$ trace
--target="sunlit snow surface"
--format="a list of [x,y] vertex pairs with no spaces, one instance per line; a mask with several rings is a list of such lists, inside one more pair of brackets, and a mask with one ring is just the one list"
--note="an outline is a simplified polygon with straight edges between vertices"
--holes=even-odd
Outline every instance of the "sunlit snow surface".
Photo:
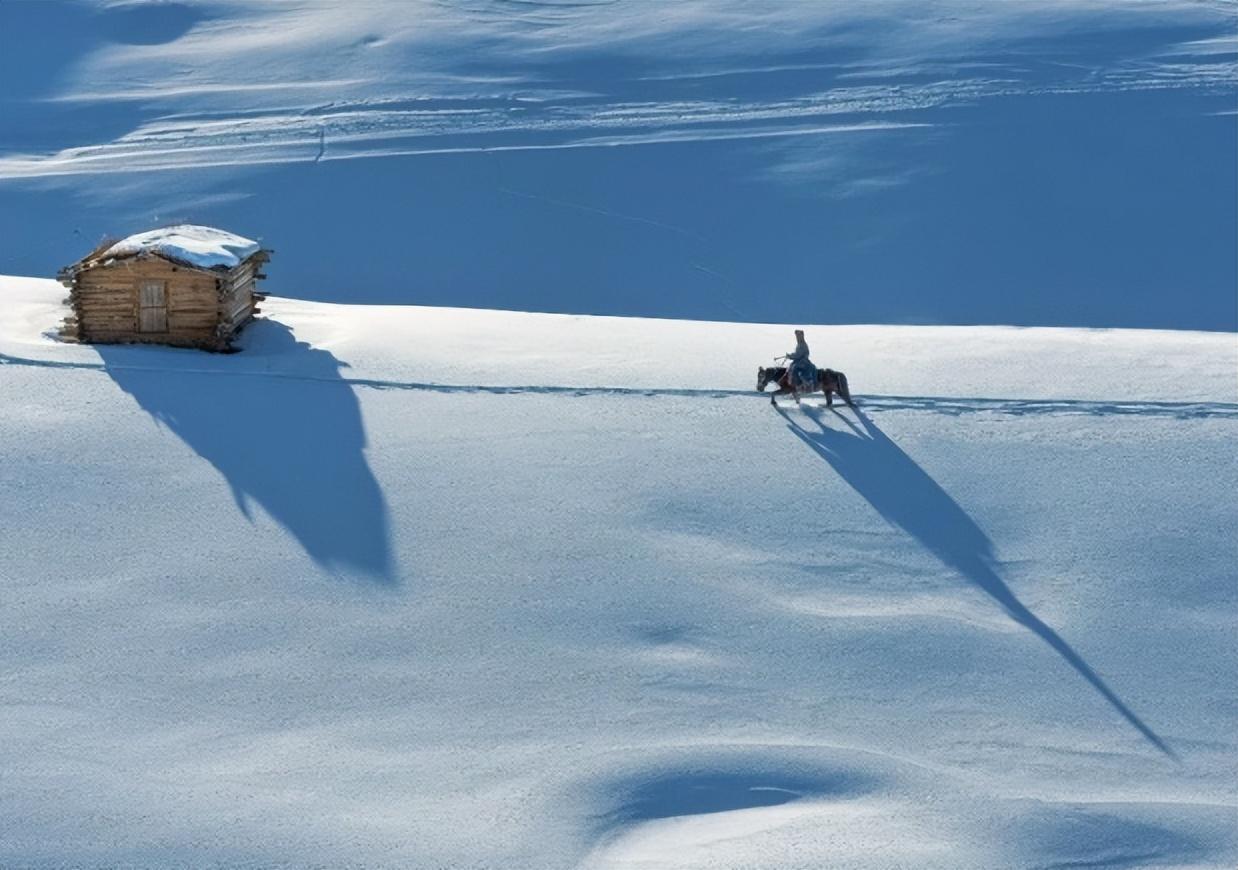
[[808,326],[814,357],[847,372],[861,409],[773,408],[751,391],[755,366],[790,348],[789,327],[310,303],[272,297],[234,355],[54,342],[64,289],[51,281],[0,278],[0,667],[0,866],[137,866],[1022,868],[1083,866],[1229,868],[1238,863],[1238,711],[1234,702],[1238,519],[1235,515],[1238,351],[1232,335],[1122,330]]
[[279,250],[271,289],[297,298],[753,321],[951,323],[1237,329],[1238,238],[1238,29],[1233,3],[1190,0],[1004,0],[1000,2],[754,0],[187,0],[179,3],[40,0],[0,6],[0,273],[48,275],[110,238],[178,222],[225,227]]

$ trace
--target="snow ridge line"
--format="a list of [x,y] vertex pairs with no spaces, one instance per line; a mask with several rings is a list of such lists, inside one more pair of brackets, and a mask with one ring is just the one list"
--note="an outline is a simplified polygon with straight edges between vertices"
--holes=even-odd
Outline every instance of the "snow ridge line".
[[[161,374],[217,375],[233,377],[257,377],[344,385],[374,389],[446,393],[474,393],[500,395],[539,395],[643,397],[724,398],[769,396],[749,389],[731,389],[540,385],[490,385],[400,381],[366,378],[327,377],[275,371],[175,368],[27,359],[0,352],[0,366],[8,365],[93,371],[122,371]],[[1141,400],[1103,400],[986,398],[880,395],[865,395],[856,403],[866,409],[878,411],[916,410],[953,415],[988,412],[1018,416],[1058,414],[1073,414],[1093,416],[1130,415],[1183,419],[1238,418],[1238,403],[1218,402],[1172,402]]]

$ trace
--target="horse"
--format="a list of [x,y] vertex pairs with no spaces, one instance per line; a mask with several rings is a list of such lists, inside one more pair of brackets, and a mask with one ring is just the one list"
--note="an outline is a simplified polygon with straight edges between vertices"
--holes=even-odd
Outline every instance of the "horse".
[[[854,408],[854,403],[850,394],[847,379],[844,373],[826,368],[817,369],[817,383],[809,392],[822,391],[826,397],[827,407],[832,407],[834,394],[840,396],[848,406]],[[757,390],[763,393],[767,385],[771,383],[777,384],[779,389],[771,395],[771,405],[776,405],[776,396],[790,393],[794,396],[796,403],[800,404],[800,390],[791,384],[787,367],[758,367]]]

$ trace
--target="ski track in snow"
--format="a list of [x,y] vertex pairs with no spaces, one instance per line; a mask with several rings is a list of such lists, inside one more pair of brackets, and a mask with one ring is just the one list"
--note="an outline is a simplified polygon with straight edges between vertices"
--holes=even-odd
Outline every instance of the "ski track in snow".
[[[156,52],[113,49],[85,59],[81,77],[51,98],[60,103],[87,107],[141,100],[158,110],[133,117],[134,128],[108,141],[79,141],[53,151],[32,146],[0,154],[0,179],[478,151],[623,146],[930,126],[879,121],[822,126],[820,121],[841,115],[871,119],[1009,97],[1179,89],[1226,94],[1233,89],[1237,70],[1227,55],[1205,40],[1105,57],[1092,63],[997,63],[982,50],[999,32],[1033,33],[1045,26],[1022,14],[964,7],[927,28],[960,47],[948,62],[932,59],[933,39],[924,46],[886,43],[906,22],[881,21],[895,7],[859,12],[807,3],[774,5],[742,28],[716,4],[683,4],[664,21],[616,4],[581,4],[577,7],[504,4],[478,16],[467,5],[359,4],[346,17],[329,8],[277,8],[243,1],[215,26],[192,28]],[[611,44],[620,32],[628,50],[650,55],[651,68],[634,72],[586,68],[583,75],[565,75],[562,59],[536,62],[536,56]],[[800,36],[800,52],[821,44],[821,29],[833,24],[865,48],[864,58],[804,64],[802,55],[780,56],[785,47],[768,25],[777,20]],[[744,98],[732,88],[701,94],[697,89],[714,81],[780,79],[795,71],[805,75],[804,84]],[[235,30],[281,32],[301,49],[257,37],[262,81],[236,59]],[[217,75],[169,75],[162,59],[188,50]],[[1218,16],[1196,6],[1190,15],[1163,9],[1149,19],[1216,25]],[[658,45],[677,31],[685,57],[668,66]],[[434,32],[455,44],[456,52],[426,52],[422,40]],[[469,67],[449,57],[502,56],[497,67]],[[555,8],[555,20],[530,29],[529,8]],[[341,65],[341,75],[330,79],[317,75],[324,57]],[[733,43],[732,54],[718,55],[708,42],[711,33]],[[704,37],[700,46],[683,42],[684,31]]]

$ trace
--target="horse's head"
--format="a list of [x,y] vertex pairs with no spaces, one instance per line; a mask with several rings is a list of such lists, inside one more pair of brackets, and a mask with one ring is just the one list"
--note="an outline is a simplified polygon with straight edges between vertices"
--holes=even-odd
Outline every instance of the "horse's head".
[[758,366],[757,388],[758,391],[763,392],[770,381],[770,374],[771,370],[767,368]]
[[783,377],[788,370],[784,367],[762,367],[758,366],[757,390],[763,392],[768,384],[781,385]]

